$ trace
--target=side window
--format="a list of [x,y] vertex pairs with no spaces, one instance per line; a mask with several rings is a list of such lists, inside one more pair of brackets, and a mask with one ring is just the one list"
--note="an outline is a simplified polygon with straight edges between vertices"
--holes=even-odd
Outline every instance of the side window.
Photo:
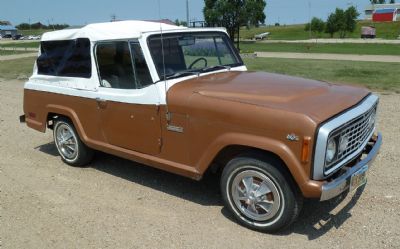
[[131,48],[133,60],[134,61],[135,79],[138,88],[143,88],[153,83],[152,80],[149,69],[145,60],[142,49],[141,48],[139,43],[131,43]]
[[134,74],[130,52],[128,42],[122,41],[113,42],[101,43],[97,45],[96,53],[99,73],[100,75],[101,85],[108,88],[127,89],[136,89]]
[[87,39],[77,39],[72,47],[74,47],[68,55],[68,59],[65,59],[63,67],[59,71],[59,75],[70,77],[80,77],[91,78],[91,64],[90,45],[90,41]]
[[38,74],[45,75],[67,77],[74,77],[91,78],[91,67],[90,44],[89,39],[83,38],[74,40],[54,41],[47,41],[41,42],[41,54],[37,60],[38,70]]
[[117,41],[98,44],[96,50],[97,60],[102,87],[121,89],[137,89],[145,87],[153,83],[149,70],[139,43],[135,42],[130,44],[125,41]]

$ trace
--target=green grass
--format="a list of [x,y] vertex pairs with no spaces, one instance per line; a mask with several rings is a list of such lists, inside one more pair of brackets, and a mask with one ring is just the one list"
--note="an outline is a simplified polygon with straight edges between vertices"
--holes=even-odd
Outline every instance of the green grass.
[[360,44],[348,43],[342,44],[300,43],[271,43],[249,42],[241,42],[240,46],[241,52],[247,53],[260,52],[284,52],[307,53],[325,53],[348,54],[378,55],[400,55],[400,44]]
[[[306,24],[298,24],[300,25],[295,25],[277,26],[279,27],[271,26],[255,28],[248,29],[244,28],[241,29],[240,37],[243,39],[252,39],[254,35],[266,32],[271,32],[269,39],[276,40],[304,40],[309,39],[309,32],[304,30]],[[355,32],[348,34],[347,38],[360,38],[361,34],[361,27],[371,25],[376,27],[377,31],[377,38],[388,39],[397,39],[400,34],[400,21],[396,22],[388,23],[374,23],[366,21],[359,21],[356,28]],[[322,33],[319,38],[330,38],[329,34]],[[334,38],[339,38],[337,33]]]
[[0,78],[8,80],[15,79],[20,77],[24,77],[28,78],[31,74],[32,76],[33,66],[35,61],[35,57],[30,57],[32,58],[15,59],[17,60],[2,61],[0,64]]
[[400,78],[398,75],[398,71],[400,67],[400,63],[388,63],[341,61],[302,60],[284,59],[256,58],[245,58],[244,60],[249,70],[256,71],[265,71],[295,76],[312,79],[332,82],[337,83],[343,83],[361,85],[365,86],[373,90],[384,91],[391,91],[400,92]]
[[53,31],[52,29],[38,29],[36,30],[19,30],[20,33],[25,36],[33,35],[37,36],[35,35],[42,35],[43,33]]
[[[265,71],[301,77],[306,78],[339,83],[362,85],[374,90],[381,91],[392,91],[400,93],[400,77],[398,77],[398,71],[400,63],[382,63],[360,62],[336,61],[306,60],[278,59],[262,58],[245,58],[244,60],[249,70],[256,71]],[[7,79],[15,79],[21,76],[29,77],[32,73],[32,70],[35,58],[27,58],[1,62],[0,65],[0,78]]]
[[24,51],[19,51],[5,50],[0,50],[0,56],[11,55],[19,54],[28,53]]
[[20,42],[16,42],[4,43],[5,44],[0,43],[0,48],[3,47],[8,47],[25,48],[38,48],[39,46],[40,41],[27,41],[29,42],[22,41],[18,41]]

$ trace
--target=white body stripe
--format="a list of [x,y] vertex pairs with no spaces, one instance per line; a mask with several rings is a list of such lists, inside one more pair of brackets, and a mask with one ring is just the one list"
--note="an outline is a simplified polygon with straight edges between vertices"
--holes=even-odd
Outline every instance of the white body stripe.
[[[189,76],[176,79],[158,82],[142,89],[134,89],[130,90],[124,89],[117,89],[98,87],[95,89],[91,89],[75,88],[73,82],[73,77],[71,81],[56,81],[60,77],[53,77],[54,81],[40,81],[36,79],[29,81],[25,84],[25,89],[48,92],[53,93],[79,97],[95,99],[100,98],[105,100],[126,103],[149,105],[166,105],[166,96],[165,89],[169,89],[174,85],[184,81],[198,77],[198,76]],[[231,71],[247,71],[245,65],[231,69]],[[206,75],[227,71],[228,70],[220,70],[215,72],[207,73],[200,75],[199,77]]]

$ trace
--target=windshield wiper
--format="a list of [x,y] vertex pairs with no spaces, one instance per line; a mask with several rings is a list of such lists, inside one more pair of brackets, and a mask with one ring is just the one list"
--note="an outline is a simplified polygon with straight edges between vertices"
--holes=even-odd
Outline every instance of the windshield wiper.
[[231,70],[231,67],[230,66],[222,65],[218,65],[216,66],[208,67],[204,68],[200,71],[204,72],[202,73],[206,72],[210,72],[216,70],[225,69],[229,71]]
[[165,79],[173,79],[186,76],[195,75],[199,76],[201,74],[199,73],[204,73],[222,69],[230,70],[231,68],[230,66],[220,65],[216,65],[218,66],[207,67],[202,69],[189,71],[185,71],[177,72],[173,74],[169,74],[165,76]]
[[197,76],[201,73],[197,71],[182,71],[184,72],[179,72],[172,74],[168,75],[167,74],[165,78],[167,79],[171,79],[187,76],[193,75],[197,75]]

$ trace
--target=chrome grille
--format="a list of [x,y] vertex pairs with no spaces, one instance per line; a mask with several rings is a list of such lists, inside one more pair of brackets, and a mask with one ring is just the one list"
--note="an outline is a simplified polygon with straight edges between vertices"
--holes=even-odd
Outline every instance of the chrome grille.
[[[326,179],[361,154],[375,128],[373,123],[369,127],[367,123],[369,119],[377,109],[379,99],[377,95],[370,94],[357,105],[343,112],[322,124],[319,128],[315,147],[313,171],[313,180],[321,180]],[[341,151],[335,155],[331,163],[327,163],[327,152],[328,144],[331,139],[335,140],[337,147]],[[340,138],[342,133],[345,134],[349,134],[348,148],[346,147],[346,143]],[[363,140],[363,143],[358,142]]]
[[344,125],[335,132],[334,131],[332,137],[348,137],[348,141],[346,149],[342,151],[339,151],[334,161],[327,165],[326,169],[329,169],[336,164],[355,152],[360,149],[360,147],[364,144],[371,134],[375,127],[375,119],[371,126],[370,121],[371,116],[376,114],[376,110],[377,106],[375,105],[369,110],[355,119],[351,121]]

